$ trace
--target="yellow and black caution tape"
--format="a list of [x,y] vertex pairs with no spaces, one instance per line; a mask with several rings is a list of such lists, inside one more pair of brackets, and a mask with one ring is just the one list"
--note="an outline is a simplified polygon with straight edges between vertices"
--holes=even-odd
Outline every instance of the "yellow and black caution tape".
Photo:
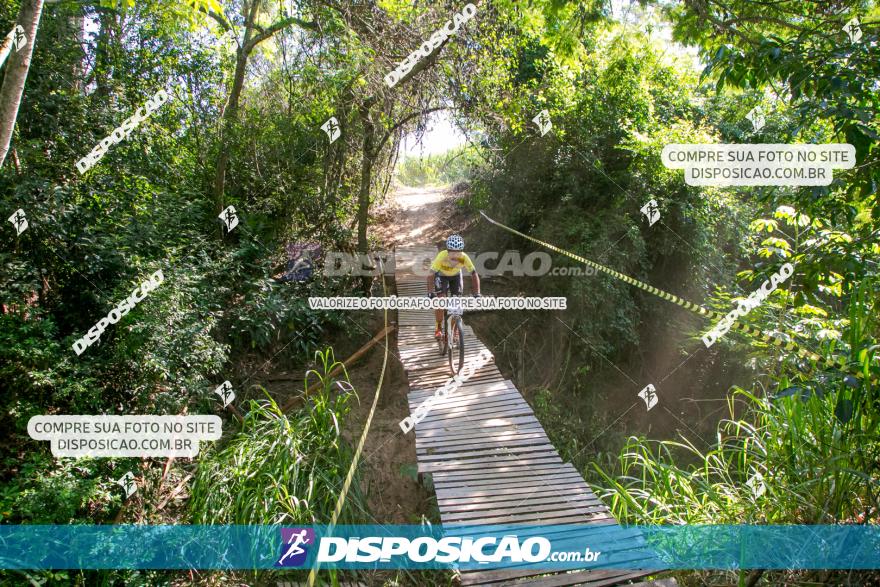
[[[386,369],[389,351],[388,338],[388,311],[387,307],[384,311],[385,343],[385,350],[382,367],[374,399],[350,466],[337,501],[329,526],[328,533],[334,528],[340,515],[356,470],[378,403]],[[320,563],[316,557],[315,565],[310,571],[308,578],[308,587],[313,587],[320,569]],[[387,296],[384,267],[380,266],[382,278],[383,295]],[[378,263],[382,263],[381,258]]]
[[[587,265],[672,303],[709,318],[721,320],[725,315],[688,301],[587,259],[518,231],[498,222],[487,216],[484,212],[480,211],[481,215],[491,223],[501,228]],[[801,347],[796,343],[771,334],[766,333],[759,329],[739,322],[733,322],[731,329],[748,334],[764,342],[781,348],[787,351],[795,353],[802,358],[814,361],[823,368],[833,368],[853,373],[857,377],[861,378],[865,376],[861,369],[850,367],[844,358],[838,356],[828,359]]]

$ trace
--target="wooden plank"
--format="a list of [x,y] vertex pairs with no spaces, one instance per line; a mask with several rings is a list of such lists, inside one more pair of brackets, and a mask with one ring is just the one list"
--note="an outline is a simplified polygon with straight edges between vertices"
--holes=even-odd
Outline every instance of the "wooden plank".
[[416,442],[416,451],[417,455],[426,455],[442,453],[458,450],[462,451],[475,450],[483,447],[524,446],[544,444],[549,444],[549,441],[544,434],[534,433],[536,434],[525,434],[493,439],[483,439],[475,441],[463,442],[459,440],[452,440],[448,442],[437,442],[433,444],[420,443]]
[[561,493],[540,498],[532,498],[527,494],[514,496],[510,499],[504,501],[498,500],[485,500],[478,503],[450,505],[446,504],[439,509],[445,514],[456,514],[478,516],[493,513],[508,513],[515,514],[565,511],[582,512],[587,510],[591,512],[602,511],[609,513],[608,508],[595,496],[569,494],[568,496]]
[[529,504],[525,508],[539,508],[534,510],[525,509],[522,511],[550,511],[557,509],[573,508],[580,510],[605,510],[609,509],[597,498],[588,496],[584,494],[576,494],[570,493],[566,495],[560,494],[554,495],[544,494],[548,496],[537,498],[528,494],[518,495],[509,500],[487,500],[479,502],[450,504],[444,502],[440,504],[440,511],[449,514],[457,512],[462,513],[468,512],[477,514],[488,511],[493,511],[497,508],[502,510],[507,508],[516,507],[520,504]]
[[[603,512],[594,514],[572,511],[568,513],[561,512],[557,515],[535,513],[509,514],[483,517],[479,519],[479,524],[532,523],[537,524],[586,524],[596,520],[603,520],[614,521],[613,517]],[[462,523],[462,520],[455,516],[446,516],[441,511],[441,520],[443,524]]]
[[[431,473],[447,470],[452,470],[460,468],[466,468],[470,470],[478,470],[482,464],[496,460],[494,459],[473,459],[464,462],[458,461],[448,464],[444,461],[419,464],[419,471]],[[529,455],[537,458],[529,459],[536,464],[558,463],[562,460],[555,454],[551,456]]]
[[484,432],[478,431],[470,432],[466,430],[447,434],[430,436],[416,435],[416,447],[426,447],[438,444],[442,445],[457,442],[465,444],[482,441],[492,442],[515,438],[521,436],[527,438],[534,436],[545,437],[543,429],[534,425],[526,424],[516,427],[497,427],[491,432]]
[[491,469],[482,471],[482,474],[455,473],[454,475],[444,475],[447,471],[439,471],[433,475],[434,485],[440,486],[453,484],[458,485],[466,485],[471,484],[475,487],[479,485],[495,485],[505,482],[515,481],[519,478],[532,479],[536,483],[546,483],[559,482],[571,480],[575,482],[579,480],[583,486],[587,487],[576,471],[568,471],[556,464],[543,466],[543,470],[539,470],[535,467],[526,465],[521,467],[506,467],[502,469]]
[[509,446],[491,447],[470,451],[448,452],[436,452],[432,454],[422,454],[420,460],[427,463],[446,461],[450,459],[467,460],[491,458],[513,454],[525,456],[557,454],[550,444],[545,443],[537,446],[523,446],[513,447]]
[[[558,493],[557,487],[576,485],[578,480],[568,477],[558,476],[551,479],[545,478],[541,481],[531,481],[529,477],[521,477],[500,479],[495,482],[477,483],[456,480],[448,483],[435,483],[435,487],[438,493],[450,497],[465,497],[469,492],[474,493],[508,490],[526,490],[518,493],[528,493],[527,489],[537,492],[544,491]],[[584,490],[583,486],[579,486],[579,490]],[[576,488],[569,487],[573,492]]]
[[[477,382],[479,385],[462,385],[449,391],[445,397],[436,397],[430,410],[458,408],[496,402],[501,399],[528,406],[517,391],[503,386],[498,382]],[[409,398],[409,406],[412,411],[425,400],[420,397]]]
[[[486,465],[494,463],[500,460],[498,456],[469,459],[464,459],[425,463],[425,471],[433,471],[457,469],[470,469],[479,470],[483,469]],[[561,463],[561,459],[555,451],[545,453],[540,453],[530,454],[526,457],[515,459],[521,461],[524,466],[528,464]]]
[[439,434],[450,431],[477,430],[487,430],[493,428],[510,426],[518,424],[538,422],[532,413],[527,415],[523,415],[499,417],[494,416],[480,421],[472,421],[463,419],[431,422],[421,422],[415,425],[417,433],[421,432],[426,435]]
[[421,427],[416,423],[416,435],[420,438],[431,438],[444,437],[448,434],[462,434],[468,432],[473,432],[477,434],[515,430],[521,427],[539,424],[536,418],[532,415],[509,418],[495,418],[484,420],[475,425],[471,422],[451,422],[430,427],[426,426]]
[[511,475],[494,479],[470,479],[456,478],[448,480],[435,480],[434,485],[439,491],[452,490],[462,490],[469,489],[473,491],[488,491],[492,489],[501,489],[505,488],[522,487],[525,482],[530,482],[532,488],[536,490],[540,489],[551,488],[556,484],[566,484],[577,483],[577,476],[565,473],[546,474],[539,478],[526,475]]
[[559,480],[548,486],[540,486],[515,484],[492,486],[488,490],[484,487],[458,486],[437,487],[438,504],[441,501],[448,504],[459,503],[471,503],[476,500],[495,498],[502,501],[508,496],[513,497],[519,495],[530,495],[536,497],[548,495],[556,495],[560,492],[577,495],[587,495],[594,497],[593,493],[578,485],[576,481],[561,482]]
[[509,581],[518,577],[534,577],[540,573],[547,573],[553,571],[521,571],[517,573],[510,571],[504,577],[505,582],[498,582],[498,578],[492,576],[500,571],[465,572],[461,573],[461,586],[478,585],[534,585],[542,587],[560,587],[574,585],[585,585],[591,587],[600,587],[620,584],[629,579],[643,577],[650,573],[642,571],[610,570],[581,571],[577,572],[561,573],[540,578],[538,582]]

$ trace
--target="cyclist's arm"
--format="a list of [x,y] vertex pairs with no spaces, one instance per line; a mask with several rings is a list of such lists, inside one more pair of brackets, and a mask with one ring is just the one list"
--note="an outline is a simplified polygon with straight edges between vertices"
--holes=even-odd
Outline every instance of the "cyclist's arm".
[[427,277],[427,289],[429,295],[435,292],[435,273],[440,270],[440,262],[444,256],[441,250],[435,257],[430,266],[431,271]]
[[474,294],[480,294],[480,283],[479,276],[472,261],[468,255],[464,253],[464,262],[465,268],[469,270],[471,274],[472,287]]

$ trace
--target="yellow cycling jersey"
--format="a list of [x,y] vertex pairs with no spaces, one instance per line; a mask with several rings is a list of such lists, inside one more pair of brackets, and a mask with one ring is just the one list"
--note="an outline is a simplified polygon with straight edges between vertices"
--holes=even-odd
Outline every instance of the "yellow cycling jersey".
[[462,251],[459,259],[454,260],[449,257],[447,250],[441,250],[434,259],[430,267],[435,272],[439,271],[442,275],[449,276],[454,276],[458,274],[463,267],[472,272],[476,270],[469,256]]

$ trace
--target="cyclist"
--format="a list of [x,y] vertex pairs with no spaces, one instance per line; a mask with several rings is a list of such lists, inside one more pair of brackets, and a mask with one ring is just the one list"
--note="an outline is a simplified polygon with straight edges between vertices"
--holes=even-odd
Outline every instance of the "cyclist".
[[[466,268],[471,272],[472,286],[474,297],[480,297],[480,280],[473,263],[467,254],[463,252],[464,246],[463,238],[457,234],[453,234],[446,240],[446,249],[439,252],[434,259],[430,267],[432,271],[427,280],[428,296],[433,299],[436,295],[445,296],[448,289],[452,295],[460,295],[463,291],[463,279],[462,268]],[[441,326],[443,318],[443,310],[438,308],[435,312],[435,338],[442,338]],[[439,294],[435,291],[439,289]]]

